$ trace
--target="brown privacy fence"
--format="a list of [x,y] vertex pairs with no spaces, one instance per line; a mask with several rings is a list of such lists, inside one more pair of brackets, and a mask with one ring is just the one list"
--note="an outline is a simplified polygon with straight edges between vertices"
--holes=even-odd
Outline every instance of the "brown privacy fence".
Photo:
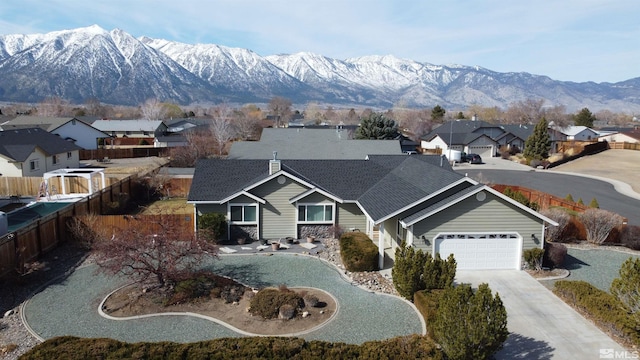
[[540,211],[552,207],[563,207],[578,212],[582,212],[590,208],[589,207],[546,193],[532,189],[515,185],[508,185],[498,184],[496,185],[492,185],[492,188],[502,193],[507,187],[514,191],[522,193],[530,202],[538,203]]
[[577,159],[584,156],[596,154],[603,151],[607,150],[609,147],[609,143],[605,141],[600,142],[596,142],[586,145],[584,145],[582,151],[578,154],[574,155],[552,163],[548,165],[548,168],[552,168],[560,165]]
[[163,148],[143,147],[145,148],[125,148],[111,149],[107,148],[90,150],[80,150],[79,155],[81,160],[101,160],[105,158],[113,159],[128,158],[153,157],[162,157],[166,155],[167,149]]
[[134,226],[138,232],[145,234],[152,235],[163,231],[161,224],[164,225],[170,224],[172,228],[172,233],[188,233],[194,231],[194,220],[192,215],[182,214],[164,214],[160,215],[113,215],[89,216],[76,216],[79,220],[93,228],[98,229],[113,229],[113,231],[123,230]]
[[[37,196],[40,192],[40,188],[44,180],[43,177],[4,177],[0,176],[0,196]],[[88,193],[88,180],[81,177],[70,177],[53,177],[48,180],[49,184],[49,192],[53,195],[62,193],[62,181],[65,182],[66,193]],[[105,177],[106,187],[116,183],[120,180],[112,177]]]
[[640,150],[640,143],[619,142],[610,142],[609,145],[610,149],[621,149],[636,150]]
[[41,255],[53,248],[59,243],[69,239],[66,223],[70,217],[92,214],[101,214],[114,207],[114,203],[118,203],[122,198],[122,194],[130,195],[136,191],[135,187],[134,178],[130,176],[120,180],[102,190],[91,195],[81,200],[59,208],[55,211],[30,222],[25,226],[11,231],[0,238],[0,278],[14,271],[20,274],[24,273],[26,264],[35,260]]

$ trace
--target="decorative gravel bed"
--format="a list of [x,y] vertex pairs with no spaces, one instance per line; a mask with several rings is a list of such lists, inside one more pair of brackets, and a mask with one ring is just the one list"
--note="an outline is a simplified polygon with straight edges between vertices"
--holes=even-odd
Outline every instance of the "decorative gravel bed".
[[[370,292],[352,284],[350,280],[342,276],[341,271],[324,261],[313,257],[291,254],[286,255],[261,253],[243,256],[234,255],[224,256],[208,265],[216,272],[233,277],[251,286],[257,287],[284,284],[291,287],[306,286],[327,290],[338,300],[339,308],[337,316],[324,327],[303,337],[307,339],[358,343],[423,332],[423,325],[413,305],[397,297]],[[114,321],[101,318],[96,310],[101,299],[126,280],[97,274],[93,265],[77,270],[61,283],[51,285],[36,295],[25,305],[24,312],[27,322],[43,339],[61,335],[73,335],[85,337],[108,337],[132,342],[143,341],[170,341],[189,342],[222,337],[235,337],[242,336],[222,326],[202,319],[183,316],[163,316],[130,321]]]
[[[630,257],[638,257],[639,255],[630,251],[616,251],[612,249],[604,248],[590,248],[586,247],[580,248],[575,248],[569,247],[567,256],[565,260],[565,267],[572,273],[564,280],[582,280],[590,283],[600,289],[608,292],[612,281],[619,276],[619,270],[623,262]],[[540,282],[547,287],[552,289],[556,280],[543,280]]]

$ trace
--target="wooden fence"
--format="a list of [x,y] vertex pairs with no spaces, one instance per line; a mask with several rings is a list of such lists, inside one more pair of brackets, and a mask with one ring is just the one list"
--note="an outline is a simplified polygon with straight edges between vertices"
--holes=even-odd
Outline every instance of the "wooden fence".
[[[44,180],[44,177],[0,177],[0,196],[30,196],[37,197],[40,192],[40,188]],[[66,193],[88,193],[88,180],[81,177],[64,177]],[[63,188],[61,182],[63,178],[57,177],[53,177],[49,179],[49,185],[50,193],[54,190],[60,194]],[[121,180],[114,177],[106,177],[105,180],[107,187]]]
[[179,233],[183,232],[191,234],[194,230],[194,220],[192,215],[184,214],[165,214],[161,215],[111,215],[89,216],[78,216],[77,218],[91,227],[97,229],[113,229],[114,231],[123,230],[134,226],[140,233],[151,235],[163,231],[161,224],[170,224],[174,232]]
[[121,194],[130,194],[134,189],[134,178],[130,176],[120,180],[110,186],[79,201],[70,204],[38,219],[26,226],[6,234],[0,238],[0,278],[14,271],[20,274],[25,272],[27,264],[35,260],[40,256],[60,243],[69,239],[66,223],[70,217],[91,214],[101,214],[113,208],[113,204],[121,200]]
[[609,145],[610,149],[621,149],[636,150],[640,150],[640,143],[619,142],[610,142]]
[[167,148],[161,148],[146,147],[142,148],[121,148],[111,149],[107,148],[90,150],[80,150],[79,155],[81,160],[101,160],[107,158],[112,159],[129,158],[150,157],[152,156],[161,157],[166,155]]
[[587,206],[558,197],[544,192],[515,185],[508,185],[499,184],[495,185],[492,185],[492,188],[502,193],[507,187],[514,191],[522,193],[530,202],[538,203],[540,211],[552,207],[563,207],[578,212],[582,212],[590,208]]

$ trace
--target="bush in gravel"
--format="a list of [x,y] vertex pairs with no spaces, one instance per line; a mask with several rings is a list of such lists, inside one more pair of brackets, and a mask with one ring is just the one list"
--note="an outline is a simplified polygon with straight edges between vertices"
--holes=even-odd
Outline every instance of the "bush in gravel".
[[359,232],[348,232],[343,234],[340,240],[340,252],[343,263],[347,270],[353,272],[374,271],[378,271],[378,248],[366,234]]
[[319,304],[319,300],[317,296],[309,294],[308,294],[303,297],[303,299],[306,307],[317,307]]
[[578,310],[579,312],[587,314],[586,318],[590,318],[601,328],[609,331],[616,337],[621,338],[635,346],[640,345],[640,332],[637,331],[638,324],[633,318],[628,316],[628,312],[624,308],[623,304],[614,296],[584,281],[576,281],[560,280],[555,283],[553,292],[567,303]]
[[266,319],[273,319],[278,317],[281,307],[286,304],[292,307],[295,312],[304,307],[304,301],[300,295],[293,291],[285,288],[280,289],[272,288],[264,288],[257,292],[250,302],[250,313]]
[[227,223],[226,216],[221,213],[207,213],[200,215],[197,219],[198,229],[206,232],[210,233],[213,238],[219,243],[223,242],[226,238],[227,232]]
[[586,231],[586,241],[599,245],[603,243],[607,238],[612,230],[623,223],[623,218],[619,215],[605,210],[597,209],[589,209],[578,215],[580,220],[584,226]]
[[295,317],[296,313],[296,307],[295,309],[292,305],[286,304],[283,305],[279,307],[278,318],[280,319],[289,320]]
[[433,259],[430,254],[426,253],[425,263],[422,275],[423,289],[429,290],[434,289],[443,289],[452,286],[455,277],[457,264],[452,253],[446,260],[443,260],[438,252]]
[[567,254],[567,248],[564,244],[560,243],[547,242],[545,246],[544,258],[543,259],[543,264],[548,267],[553,268],[560,268],[564,265],[564,260]]
[[526,265],[528,269],[538,271],[542,269],[543,258],[545,251],[539,248],[532,248],[523,251],[523,255]]
[[541,214],[557,222],[559,226],[552,226],[550,225],[545,227],[545,240],[550,242],[563,241],[562,236],[566,228],[570,221],[570,216],[564,208],[550,208],[541,211]]

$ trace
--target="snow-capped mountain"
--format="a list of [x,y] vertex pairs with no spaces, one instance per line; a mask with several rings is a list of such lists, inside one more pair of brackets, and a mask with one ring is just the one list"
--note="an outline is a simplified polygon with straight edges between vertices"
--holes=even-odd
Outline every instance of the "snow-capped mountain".
[[56,96],[79,103],[91,98],[113,104],[138,105],[151,97],[183,104],[227,101],[236,103],[267,102],[275,96],[284,96],[299,104],[314,102],[348,106],[388,107],[400,103],[407,106],[431,107],[437,104],[446,107],[463,108],[472,104],[505,107],[513,102],[529,99],[545,99],[547,105],[565,105],[570,112],[587,106],[591,110],[640,111],[640,77],[617,83],[580,83],[556,81],[548,77],[526,73],[501,73],[475,66],[453,65],[434,65],[391,56],[368,56],[339,60],[312,53],[261,56],[248,49],[232,48],[211,44],[193,45],[145,37],[137,39],[121,30],[107,31],[96,25],[90,27],[42,34],[0,36],[0,101],[38,102],[49,96]]

